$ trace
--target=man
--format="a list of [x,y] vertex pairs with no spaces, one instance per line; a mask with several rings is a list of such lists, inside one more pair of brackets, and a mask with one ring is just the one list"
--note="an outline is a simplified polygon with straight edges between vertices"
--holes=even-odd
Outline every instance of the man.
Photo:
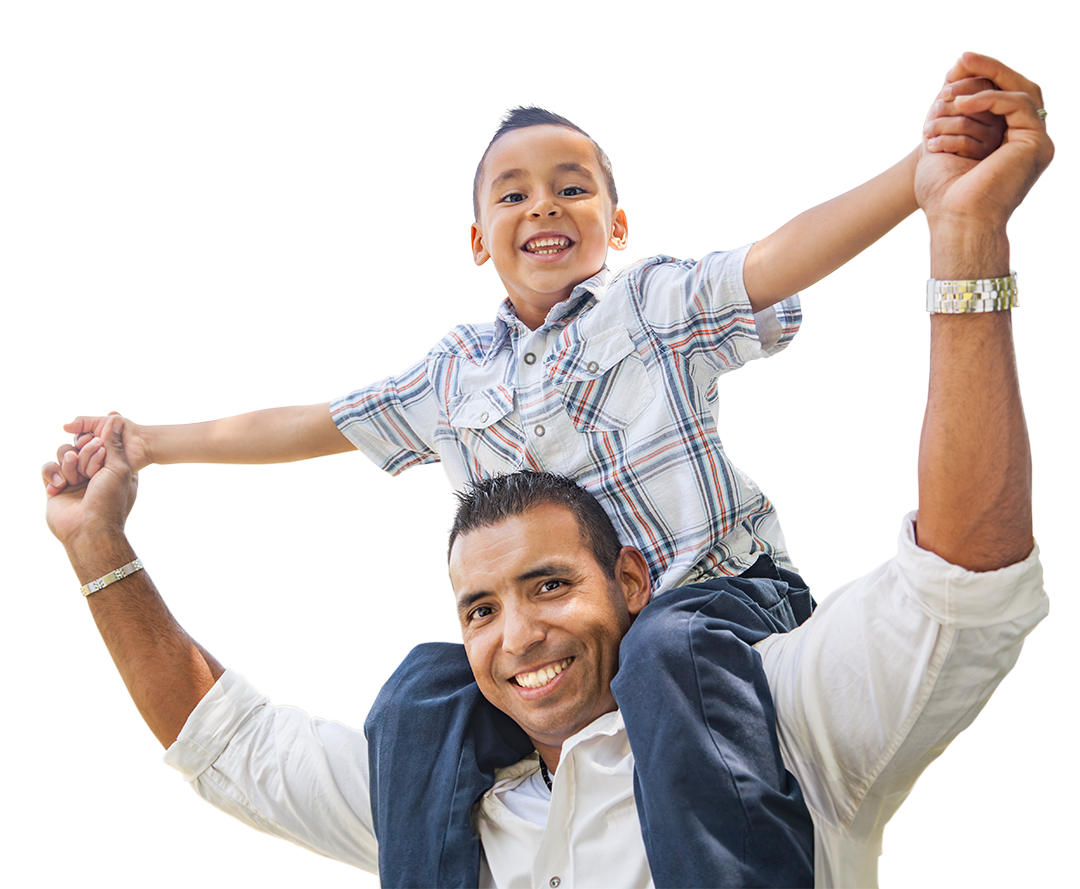
[[[1012,354],[1009,313],[987,294],[978,313],[932,317],[931,380],[921,451],[918,525],[908,521],[897,559],[838,592],[801,629],[756,643],[775,703],[784,763],[803,785],[815,830],[815,880],[818,885],[873,883],[881,829],[923,767],[972,719],[1016,657],[1021,639],[1046,612],[1031,532],[1030,457]],[[584,546],[574,519],[548,504],[459,535],[450,556],[470,664],[485,695],[526,731],[552,775],[551,800],[531,798],[523,780],[538,771],[539,759],[508,769],[478,809],[477,821],[494,884],[530,881],[646,885],[650,877],[634,815],[631,752],[612,759],[622,731],[611,688],[614,652],[649,596],[640,556],[623,549],[608,582],[606,570]],[[174,622],[123,535],[136,486],[123,454],[122,420],[114,417],[104,430],[104,464],[86,487],[49,498],[48,518],[82,582],[107,581],[88,598],[96,621],[143,717],[202,795],[261,828],[373,870],[376,861],[364,739],[344,727],[273,707],[233,672],[227,672]],[[1009,270],[1006,221],[1052,156],[1038,87],[1001,65],[964,57],[972,75],[989,76],[1002,89],[954,100],[963,115],[990,111],[1007,118],[1006,144],[978,166],[934,149],[920,161],[915,188],[931,228],[931,272],[936,280],[1005,279]],[[605,786],[579,794],[602,776]],[[947,295],[933,307],[949,309]]]

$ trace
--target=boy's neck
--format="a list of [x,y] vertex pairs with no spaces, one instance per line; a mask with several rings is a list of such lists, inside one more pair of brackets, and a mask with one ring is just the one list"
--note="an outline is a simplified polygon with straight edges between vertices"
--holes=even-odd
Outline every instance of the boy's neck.
[[536,330],[543,326],[552,310],[570,299],[577,288],[586,281],[598,274],[600,270],[574,285],[564,296],[553,296],[550,300],[526,299],[509,292],[508,297],[518,319],[531,330]]

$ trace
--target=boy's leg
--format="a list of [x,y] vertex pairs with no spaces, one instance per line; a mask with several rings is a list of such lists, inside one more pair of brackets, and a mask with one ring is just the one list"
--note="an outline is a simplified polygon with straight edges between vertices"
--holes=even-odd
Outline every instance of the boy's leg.
[[777,741],[773,701],[759,658],[750,645],[773,633],[789,631],[809,617],[814,605],[801,578],[761,558],[743,577],[713,580],[663,593],[641,613],[620,648],[620,668],[613,685],[635,758],[635,791],[645,844],[656,887],[757,886],[813,886],[813,825],[796,779],[785,770]]
[[[383,887],[475,887],[479,881],[480,843],[472,828],[472,806],[494,782],[494,769],[518,762],[533,751],[533,744],[515,723],[481,696],[461,644],[431,643],[415,647],[383,687],[364,725],[368,737],[372,812],[379,849],[379,876]],[[391,793],[379,793],[379,787],[393,788]]]

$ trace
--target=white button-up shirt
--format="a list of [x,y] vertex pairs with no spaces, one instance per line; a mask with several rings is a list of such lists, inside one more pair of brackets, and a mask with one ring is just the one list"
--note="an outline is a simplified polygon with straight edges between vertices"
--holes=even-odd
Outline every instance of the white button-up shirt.
[[[757,644],[776,707],[779,740],[785,765],[799,780],[815,826],[815,885],[820,886],[875,886],[883,827],[907,795],[919,774],[977,714],[1018,657],[1023,638],[1048,613],[1037,550],[1023,563],[979,575],[951,565],[915,545],[913,515],[903,525],[897,557],[827,598],[808,622],[791,633],[771,636]],[[377,853],[370,812],[366,743],[362,733],[285,707],[273,707],[239,675],[228,670],[198,706],[165,756],[205,799],[253,826],[376,873]],[[652,885],[632,792],[632,756],[618,711],[601,717],[565,743],[550,797],[540,781],[535,757],[501,771],[475,813],[486,859],[482,879],[497,887],[648,887]]]

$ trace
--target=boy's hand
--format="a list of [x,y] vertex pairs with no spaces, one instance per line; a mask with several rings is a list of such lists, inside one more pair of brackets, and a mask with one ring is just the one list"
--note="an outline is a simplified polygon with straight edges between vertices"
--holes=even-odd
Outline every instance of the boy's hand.
[[946,81],[929,110],[923,130],[925,151],[948,153],[975,160],[983,159],[1000,146],[1007,127],[1004,117],[989,112],[963,113],[957,107],[956,98],[998,88],[986,77],[974,76],[959,62],[950,70]]
[[953,270],[943,277],[983,277],[1008,274],[1006,224],[1011,214],[1052,159],[1055,150],[1046,129],[1041,88],[995,59],[966,52],[949,75],[959,79],[984,78],[992,81],[997,88],[953,98],[954,110],[968,117],[989,112],[1003,117],[1008,125],[1000,148],[980,162],[944,152],[926,152],[918,161],[915,182],[916,197],[930,224],[932,239],[932,259],[935,250],[944,256],[957,251],[947,236],[986,241],[986,253],[997,255],[1000,268],[980,268]]
[[[82,484],[89,480],[101,466],[105,453],[101,439],[104,428],[110,417],[120,416],[116,411],[104,416],[81,416],[63,426],[64,431],[74,434],[74,447],[64,446],[57,451],[57,461],[43,466],[42,475],[49,495],[53,496],[68,486]],[[141,427],[129,420],[124,420],[122,425],[126,455],[133,471],[137,472],[153,462],[149,447]]]

